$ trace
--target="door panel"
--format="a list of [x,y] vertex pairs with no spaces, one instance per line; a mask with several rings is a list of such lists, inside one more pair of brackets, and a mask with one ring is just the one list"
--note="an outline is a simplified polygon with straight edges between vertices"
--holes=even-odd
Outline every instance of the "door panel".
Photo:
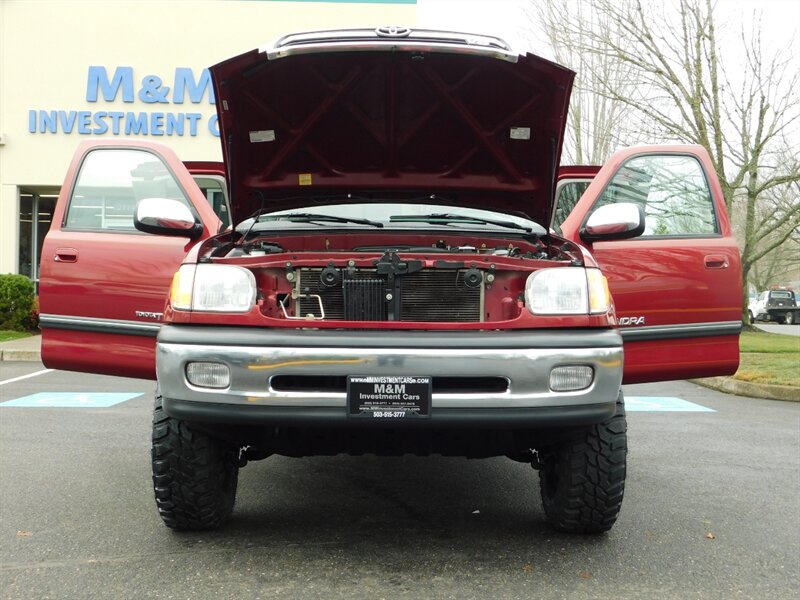
[[[707,155],[701,148],[692,146],[673,146],[630,149],[616,154],[602,169],[562,226],[565,237],[589,245],[592,254],[608,279],[625,347],[624,383],[631,383],[733,374],[738,366],[738,336],[741,326],[741,268],[738,248],[732,236],[720,189]],[[614,202],[634,202],[643,206],[646,215],[645,234],[629,240],[584,242],[580,240],[580,229],[594,208]]]
[[187,203],[204,225],[203,239],[217,230],[219,222],[189,173],[170,149],[146,142],[103,141],[83,144],[76,154],[59,197],[51,228],[43,247],[41,264],[40,293],[43,361],[47,367],[155,379],[155,337],[159,329],[167,293],[172,277],[190,248],[199,241],[141,233],[133,228],[133,211],[138,200],[147,197],[173,198]]

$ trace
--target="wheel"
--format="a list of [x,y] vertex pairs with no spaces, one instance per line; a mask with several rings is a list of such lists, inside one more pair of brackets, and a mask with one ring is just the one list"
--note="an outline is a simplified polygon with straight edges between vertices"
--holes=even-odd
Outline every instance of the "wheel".
[[795,320],[795,316],[794,312],[787,312],[784,317],[784,322],[786,325],[790,325],[794,324]]
[[755,322],[755,318],[752,312],[750,311],[748,311],[748,316],[749,324],[754,324]]
[[623,398],[621,391],[617,401],[616,415],[607,420],[595,425],[570,431],[563,441],[548,449],[541,451],[540,487],[543,507],[548,521],[558,531],[573,533],[601,533],[609,530],[616,521],[622,503],[626,473],[627,429]]
[[233,509],[238,480],[239,448],[229,445],[193,428],[185,422],[169,417],[163,410],[161,396],[157,394],[154,407],[151,454],[154,491],[158,511],[165,525],[175,530],[200,530],[217,528],[229,518]]

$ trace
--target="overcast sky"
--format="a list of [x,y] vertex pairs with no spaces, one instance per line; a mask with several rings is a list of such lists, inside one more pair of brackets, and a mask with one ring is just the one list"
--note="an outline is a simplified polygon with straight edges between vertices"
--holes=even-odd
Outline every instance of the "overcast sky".
[[[531,50],[544,56],[548,54],[545,49],[529,48],[530,43],[523,41],[532,37],[529,32],[532,28],[524,9],[525,5],[532,5],[537,0],[417,0],[417,23],[418,27],[490,34],[506,39],[516,49]],[[742,20],[750,21],[755,11],[762,11],[762,29],[765,39],[772,40],[780,47],[787,46],[800,23],[800,0],[717,0],[718,37],[725,38],[725,31],[733,33],[720,43],[735,43]],[[800,61],[800,37],[795,36],[793,47],[794,54]],[[664,0],[649,0],[656,10],[664,12]],[[727,28],[719,26],[729,24]]]

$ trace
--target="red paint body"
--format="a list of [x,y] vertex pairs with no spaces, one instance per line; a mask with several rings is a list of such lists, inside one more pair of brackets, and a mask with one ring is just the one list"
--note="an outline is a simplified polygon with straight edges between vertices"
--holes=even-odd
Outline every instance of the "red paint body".
[[[68,170],[42,251],[40,278],[40,310],[46,314],[112,319],[149,323],[153,320],[136,316],[136,311],[163,313],[166,296],[173,274],[195,242],[190,242],[185,238],[172,238],[139,233],[109,233],[64,230],[67,206],[79,168],[87,153],[94,148],[142,148],[154,151],[162,157],[197,210],[205,227],[201,239],[206,238],[218,230],[219,221],[195,184],[191,174],[172,151],[165,147],[144,142],[107,140],[86,142],[80,145]],[[154,337],[101,334],[63,329],[43,328],[42,360],[63,369],[148,378],[155,378]],[[77,260],[68,264],[54,259],[61,248],[78,248]],[[219,163],[200,164],[197,173],[219,174]]]
[[[618,318],[644,316],[648,325],[736,321],[741,318],[740,296],[736,292],[741,289],[741,262],[724,204],[722,192],[708,154],[695,146],[660,146],[659,154],[693,155],[700,161],[709,183],[718,218],[720,233],[718,237],[657,239],[639,238],[617,241],[601,241],[587,246],[608,279]],[[738,367],[739,353],[737,336],[667,339],[649,342],[626,341],[624,383],[633,383],[707,376],[711,373],[733,374]],[[626,160],[643,152],[645,148],[630,148],[617,153],[601,168],[573,211],[562,225],[563,237],[578,242],[580,226],[613,175]],[[719,258],[725,268],[716,268]]]
[[[43,313],[148,322],[153,320],[134,316],[137,311],[163,313],[170,280],[182,261],[195,262],[201,241],[209,238],[219,223],[178,158],[164,147],[139,141],[129,145],[158,152],[177,176],[206,226],[198,241],[136,233],[104,233],[63,230],[64,212],[80,162],[90,147],[119,147],[119,142],[94,142],[82,144],[68,172],[42,255],[41,306]],[[699,240],[669,239],[636,239],[585,244],[578,234],[582,220],[619,164],[642,149],[623,151],[599,171],[594,167],[563,168],[558,178],[597,176],[563,226],[564,238],[581,245],[580,256],[591,266],[596,261],[608,278],[618,317],[645,317],[648,326],[738,320],[739,258],[715,178],[709,177],[720,217],[721,236]],[[154,378],[154,338],[148,337],[44,328],[43,360],[50,367],[137,377]],[[625,382],[629,383],[731,373],[738,366],[738,344],[734,336],[650,341],[630,341],[625,343]],[[534,317],[515,302],[523,290],[510,281],[511,288],[487,296],[487,304],[506,308],[490,316],[492,329],[516,329],[608,326],[609,317]],[[392,238],[381,232],[369,233],[292,236],[292,249],[303,252],[292,257],[298,267],[323,263],[337,256],[325,252],[325,244],[340,247],[390,242]],[[271,311],[256,307],[250,313],[237,316],[166,311],[166,320],[252,327],[298,327]],[[319,328],[452,329],[486,329],[487,323],[370,323],[337,321],[314,323]],[[478,245],[498,243],[496,238],[453,234],[450,243]],[[658,150],[697,154],[709,174],[713,173],[707,157],[695,147],[675,146]],[[482,261],[496,264],[498,271],[520,267],[516,260],[499,257],[484,257]],[[59,248],[78,249],[75,263],[54,260]],[[219,174],[218,163],[190,164],[193,172]],[[402,238],[405,243],[426,245],[438,236],[421,234]],[[244,265],[258,263],[269,268],[270,261],[263,258],[219,259]],[[705,257],[724,257],[728,267],[720,270],[704,263]],[[439,254],[418,257],[424,260],[457,260],[464,257]],[[279,270],[285,257],[280,256],[272,261]],[[380,255],[364,255],[364,265]]]

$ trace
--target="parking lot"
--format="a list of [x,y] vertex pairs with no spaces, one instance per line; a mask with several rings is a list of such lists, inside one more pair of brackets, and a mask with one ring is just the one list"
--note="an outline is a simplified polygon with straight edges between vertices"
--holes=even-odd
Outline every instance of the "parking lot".
[[234,519],[219,532],[177,534],[164,527],[157,515],[150,486],[149,437],[153,382],[43,370],[40,363],[0,363],[0,403],[26,397],[27,406],[0,405],[0,598],[540,598],[796,598],[800,592],[800,404],[728,396],[681,381],[627,387],[630,458],[625,498],[619,520],[610,534],[585,537],[556,534],[546,526],[538,494],[537,474],[528,466],[505,459],[330,457],[295,459],[276,457],[248,465],[241,473]]

